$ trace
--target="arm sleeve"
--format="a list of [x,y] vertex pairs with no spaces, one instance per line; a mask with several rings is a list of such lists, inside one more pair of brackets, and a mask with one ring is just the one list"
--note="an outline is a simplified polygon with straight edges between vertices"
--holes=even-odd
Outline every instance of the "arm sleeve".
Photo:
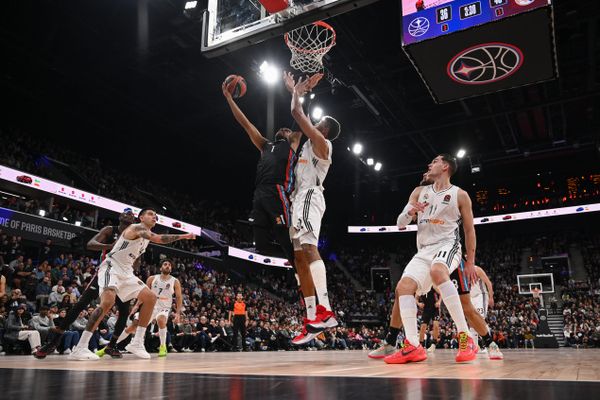
[[397,219],[397,224],[398,228],[403,228],[412,222],[413,218],[413,217],[408,214],[408,211],[410,211],[412,207],[410,204],[407,204],[403,210],[399,215]]

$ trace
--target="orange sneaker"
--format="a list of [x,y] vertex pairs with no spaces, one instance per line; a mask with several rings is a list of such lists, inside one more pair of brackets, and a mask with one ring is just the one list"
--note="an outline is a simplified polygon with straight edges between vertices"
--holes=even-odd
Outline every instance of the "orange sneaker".
[[456,357],[456,362],[466,362],[471,361],[475,359],[477,354],[476,346],[472,338],[465,332],[460,332],[458,336],[459,336],[459,351]]
[[384,358],[384,361],[389,364],[402,364],[410,362],[418,362],[423,361],[427,359],[427,355],[425,350],[419,343],[418,347],[413,346],[408,340],[405,340],[402,348],[398,351],[393,354],[388,356]]

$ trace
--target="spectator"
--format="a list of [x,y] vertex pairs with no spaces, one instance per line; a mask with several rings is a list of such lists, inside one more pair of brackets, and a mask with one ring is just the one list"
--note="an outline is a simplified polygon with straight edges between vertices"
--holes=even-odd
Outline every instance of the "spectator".
[[[77,330],[73,329],[69,329],[64,332],[63,337],[61,343],[62,350],[62,354],[70,354],[73,347],[77,345],[80,335]],[[67,309],[63,308],[59,310],[59,315],[54,320],[54,325],[61,326],[65,318],[67,313]],[[73,328],[73,326],[69,327]]]
[[17,341],[28,341],[33,354],[41,345],[40,333],[27,325],[24,320],[25,313],[27,309],[26,305],[22,304],[17,307],[16,311],[10,311],[6,325],[6,331],[4,335],[4,340],[16,342]]
[[51,292],[50,278],[43,276],[40,283],[39,282],[36,288],[36,299],[37,303],[40,307],[44,306],[48,304],[49,296]]
[[31,326],[40,334],[41,343],[45,343],[52,334],[52,330],[55,326],[53,319],[50,318],[48,314],[49,312],[49,308],[45,306],[40,308],[40,311],[38,315],[33,316],[29,324]]

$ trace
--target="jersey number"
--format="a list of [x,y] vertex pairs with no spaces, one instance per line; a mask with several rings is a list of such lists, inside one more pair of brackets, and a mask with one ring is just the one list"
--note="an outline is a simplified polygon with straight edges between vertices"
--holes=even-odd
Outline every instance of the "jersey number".
[[446,258],[447,255],[447,251],[440,251],[436,256],[435,258]]
[[160,295],[162,293],[163,289],[164,288],[159,288],[159,293],[158,294]]

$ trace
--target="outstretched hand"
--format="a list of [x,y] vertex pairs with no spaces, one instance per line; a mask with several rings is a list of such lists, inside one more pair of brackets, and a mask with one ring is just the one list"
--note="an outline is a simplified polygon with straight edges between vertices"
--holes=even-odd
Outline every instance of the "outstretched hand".
[[287,90],[291,93],[293,93],[295,85],[296,85],[293,75],[289,72],[285,71],[283,73],[283,79]]
[[222,84],[222,89],[223,95],[224,95],[226,99],[232,99],[232,96],[227,87],[227,81],[225,80]]

